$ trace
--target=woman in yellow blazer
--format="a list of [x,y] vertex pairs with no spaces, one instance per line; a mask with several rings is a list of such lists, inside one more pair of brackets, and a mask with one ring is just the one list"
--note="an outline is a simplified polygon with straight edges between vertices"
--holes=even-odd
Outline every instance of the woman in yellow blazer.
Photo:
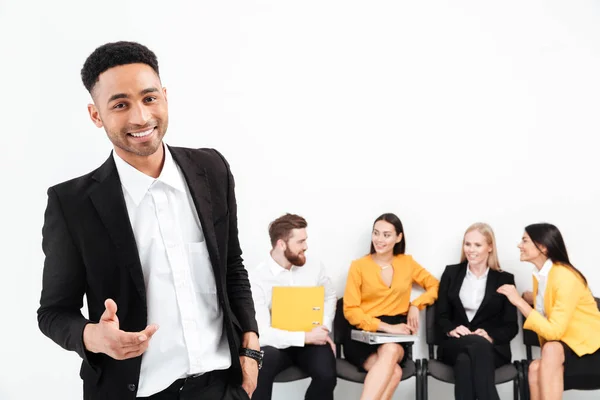
[[591,383],[595,385],[600,376],[600,312],[583,274],[570,263],[564,241],[560,232],[554,225],[543,223],[527,226],[520,244],[521,260],[531,262],[535,267],[534,271],[532,305],[520,296],[513,285],[505,285],[499,288],[498,292],[504,294],[523,314],[526,320],[523,328],[535,331],[539,337],[542,348],[540,360],[534,360],[529,367],[529,386],[532,400],[544,400],[561,399],[564,390],[575,388],[584,389]]
[[[370,254],[353,262],[349,270],[344,297],[344,316],[355,329],[401,334],[414,334],[418,331],[419,311],[436,301],[439,282],[410,256],[405,254],[405,239],[402,223],[395,214],[383,214],[375,220],[373,227]],[[404,357],[404,348],[396,343],[388,343],[381,345],[373,345],[351,340],[348,336],[344,341],[344,354],[347,360],[368,372],[364,384],[361,400],[372,399],[390,400],[403,375],[400,364]],[[410,297],[413,282],[425,288],[426,292],[411,302]]]

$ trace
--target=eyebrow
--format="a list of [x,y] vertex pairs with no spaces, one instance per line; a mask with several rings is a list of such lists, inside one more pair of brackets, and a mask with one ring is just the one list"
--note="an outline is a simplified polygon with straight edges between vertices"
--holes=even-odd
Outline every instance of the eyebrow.
[[[115,100],[120,99],[124,99],[129,98],[129,95],[128,95],[124,93],[117,93],[119,94],[115,94],[110,97],[107,103],[109,103]],[[149,93],[155,93],[160,91],[157,88],[153,87],[149,88],[147,88],[141,91],[140,94],[141,96],[145,95]]]

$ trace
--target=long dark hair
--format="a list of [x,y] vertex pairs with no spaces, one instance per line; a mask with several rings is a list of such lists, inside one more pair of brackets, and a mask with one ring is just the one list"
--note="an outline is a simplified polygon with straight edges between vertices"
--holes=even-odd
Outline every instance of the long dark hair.
[[[587,281],[584,275],[576,268],[572,265],[569,259],[565,243],[561,234],[557,227],[548,223],[539,223],[535,224],[532,224],[526,227],[525,230],[538,250],[547,256],[552,262],[564,265],[570,268],[581,277],[587,287]],[[546,252],[542,252],[540,245],[546,248]]]
[[[405,253],[406,239],[404,232],[402,223],[400,219],[396,215],[392,213],[385,213],[380,216],[374,221],[373,226],[374,228],[375,223],[379,221],[385,221],[393,225],[395,229],[397,235],[401,234],[403,235],[402,240],[394,245],[393,252],[394,255],[403,254]],[[370,254],[374,254],[376,252],[373,243],[371,239]]]

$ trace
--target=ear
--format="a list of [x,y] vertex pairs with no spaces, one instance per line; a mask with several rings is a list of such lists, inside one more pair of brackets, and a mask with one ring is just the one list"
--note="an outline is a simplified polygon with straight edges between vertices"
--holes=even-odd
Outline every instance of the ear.
[[276,248],[277,247],[283,251],[285,251],[287,246],[286,245],[285,241],[284,241],[281,239],[279,239],[276,244]]
[[400,233],[398,236],[397,241],[396,239],[396,243],[400,243],[402,241],[403,237],[403,233]]
[[543,255],[547,257],[547,247],[540,244],[537,245],[537,246],[539,250],[540,250]]
[[165,100],[165,102],[169,103],[168,102],[167,89],[168,88],[164,87],[162,89]]
[[88,108],[88,112],[93,123],[99,128],[103,127],[103,124],[98,110],[96,106],[95,105],[90,103],[87,107]]

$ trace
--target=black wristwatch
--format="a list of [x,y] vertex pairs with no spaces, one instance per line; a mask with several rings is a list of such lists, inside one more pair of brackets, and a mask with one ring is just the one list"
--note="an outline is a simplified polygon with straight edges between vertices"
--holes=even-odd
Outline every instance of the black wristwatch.
[[245,356],[253,359],[257,361],[259,371],[262,367],[263,358],[264,354],[264,351],[259,351],[247,348],[241,348],[239,354],[241,356]]

